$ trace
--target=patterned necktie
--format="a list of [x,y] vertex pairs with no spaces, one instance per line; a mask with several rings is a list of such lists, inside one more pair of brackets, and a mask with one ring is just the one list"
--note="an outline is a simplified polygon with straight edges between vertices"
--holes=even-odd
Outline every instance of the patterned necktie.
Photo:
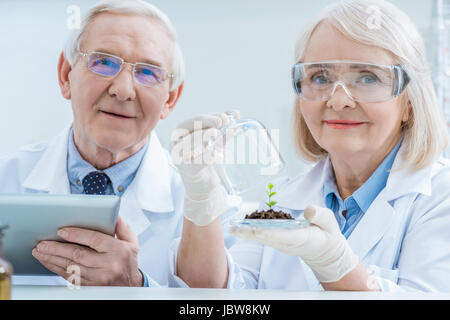
[[101,195],[105,195],[105,192],[107,187],[110,182],[109,178],[105,173],[97,171],[95,171],[90,173],[83,179],[82,183],[84,188],[84,194]]

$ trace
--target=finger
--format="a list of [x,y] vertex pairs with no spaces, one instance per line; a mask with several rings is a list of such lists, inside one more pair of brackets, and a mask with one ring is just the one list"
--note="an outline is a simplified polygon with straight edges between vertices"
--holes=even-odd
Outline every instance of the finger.
[[121,240],[134,244],[136,246],[138,246],[138,240],[136,236],[133,232],[128,224],[119,216],[116,224],[116,228],[115,232],[118,239]]
[[104,260],[99,253],[87,247],[74,244],[70,243],[63,243],[55,241],[40,241],[36,247],[36,249],[39,253],[53,256],[57,256],[68,259],[71,261],[90,267],[100,267],[104,264]]
[[239,120],[240,118],[240,110],[236,109],[232,109],[231,112],[230,112],[235,120]]
[[32,254],[39,262],[45,266],[46,265],[51,265],[59,268],[65,272],[69,269],[70,266],[74,266],[80,269],[83,273],[87,274],[87,267],[63,257],[55,256],[42,253],[39,252],[35,249],[33,249]]
[[[194,160],[198,159],[207,151],[214,148],[214,142],[218,137],[220,132],[216,128],[211,128],[204,131],[198,131],[188,135],[184,137],[173,147],[171,151],[172,159],[176,165],[183,164],[191,164]],[[197,164],[202,164],[202,162],[197,162],[193,162]]]
[[[98,282],[90,280],[83,277],[82,274],[86,274],[85,272],[83,273],[82,271],[78,272],[79,271],[73,272],[78,269],[74,268],[70,268],[65,269],[57,265],[51,264],[52,263],[41,262],[42,265],[50,271],[60,276],[70,283],[74,285],[87,286],[98,286]],[[71,265],[71,267],[76,267],[75,265]]]
[[45,261],[42,261],[38,259],[38,260],[45,268],[54,273],[62,277],[67,280],[68,275],[67,274],[66,269],[58,265],[56,265],[49,263]]
[[305,209],[304,214],[305,219],[309,220],[312,224],[316,225],[321,228],[321,229],[330,233],[340,232],[340,230],[333,212],[329,209],[312,205]]
[[100,232],[86,229],[78,228],[67,227],[59,230],[58,235],[65,240],[70,242],[87,246],[91,248],[100,253],[112,251],[114,247],[116,239],[113,237]]

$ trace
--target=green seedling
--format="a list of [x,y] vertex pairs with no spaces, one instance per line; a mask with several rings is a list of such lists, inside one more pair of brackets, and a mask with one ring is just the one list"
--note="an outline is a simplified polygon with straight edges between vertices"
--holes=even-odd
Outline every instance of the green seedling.
[[268,186],[268,190],[266,190],[266,194],[268,195],[268,202],[265,202],[265,203],[269,208],[270,210],[276,203],[277,205],[277,201],[271,201],[271,197],[275,195],[277,193],[274,191],[272,191],[273,187],[273,184],[269,183]]

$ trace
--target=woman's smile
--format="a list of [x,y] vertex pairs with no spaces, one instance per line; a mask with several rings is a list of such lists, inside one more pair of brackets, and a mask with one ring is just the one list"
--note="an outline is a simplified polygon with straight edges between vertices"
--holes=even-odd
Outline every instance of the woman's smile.
[[324,120],[324,123],[329,127],[334,129],[338,129],[340,130],[345,129],[349,129],[359,127],[365,124],[366,124],[366,122],[362,122],[349,120]]

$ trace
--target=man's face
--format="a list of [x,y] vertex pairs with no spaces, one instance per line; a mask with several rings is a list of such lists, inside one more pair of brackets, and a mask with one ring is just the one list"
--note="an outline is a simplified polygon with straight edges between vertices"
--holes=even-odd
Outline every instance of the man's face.
[[[144,145],[148,135],[160,119],[167,117],[171,108],[170,79],[155,87],[146,87],[136,82],[133,75],[132,66],[125,64],[119,74],[113,77],[105,77],[94,73],[88,69],[87,57],[80,56],[68,76],[70,84],[70,95],[74,117],[74,126],[75,138],[78,145],[92,145],[115,153],[126,150],[135,150]],[[149,63],[160,67],[171,73],[173,42],[168,35],[166,29],[158,22],[145,17],[123,14],[102,13],[95,17],[91,24],[87,29],[81,44],[81,51],[85,53],[98,52],[108,53],[123,58],[126,62],[137,63],[135,62]]]

